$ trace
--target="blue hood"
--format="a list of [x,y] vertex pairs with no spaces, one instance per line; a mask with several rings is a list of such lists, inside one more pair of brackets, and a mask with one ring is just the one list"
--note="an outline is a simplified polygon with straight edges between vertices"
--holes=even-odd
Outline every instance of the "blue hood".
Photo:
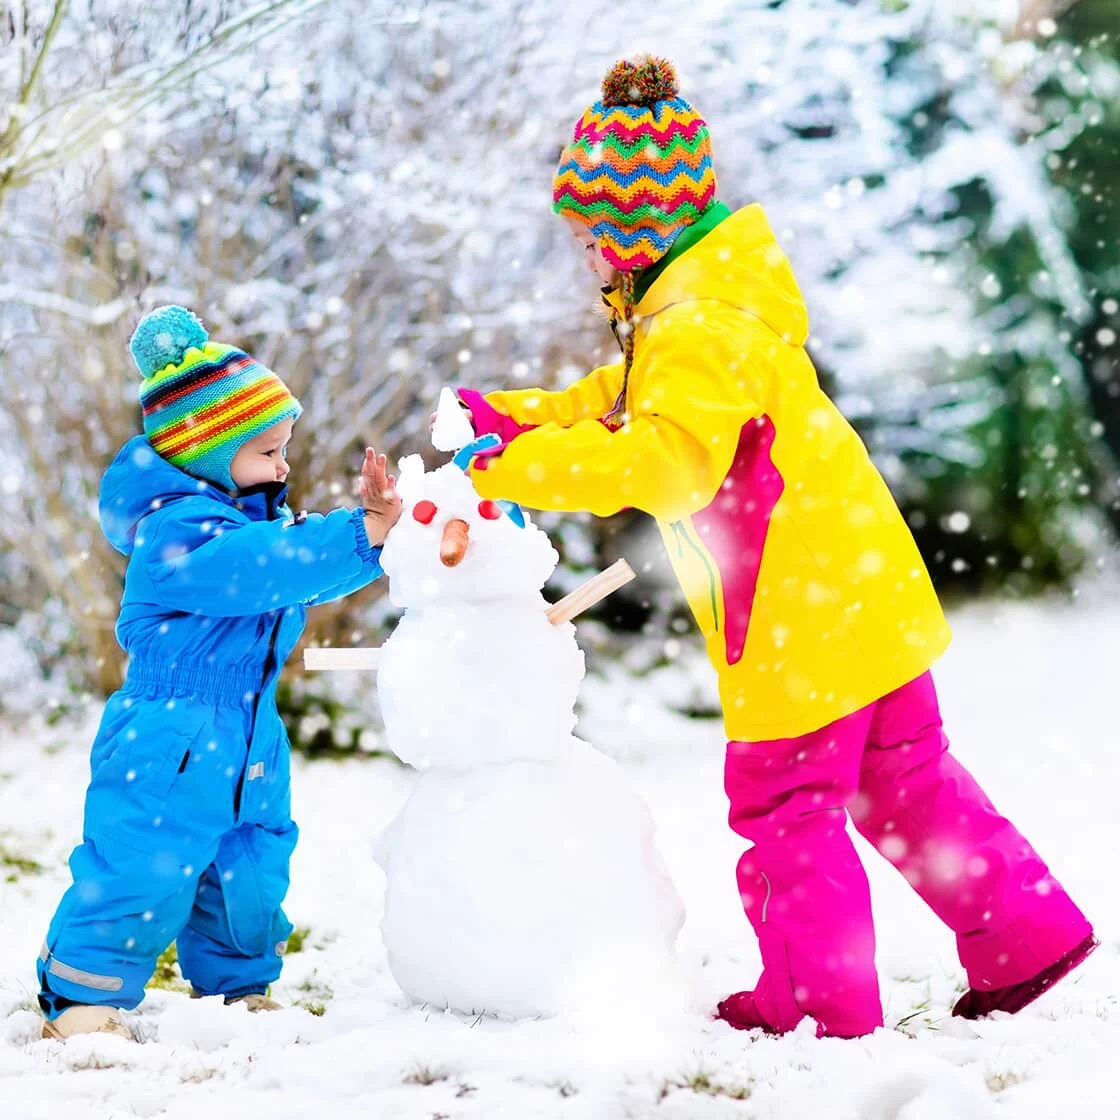
[[238,702],[274,687],[277,674],[302,632],[307,606],[347,595],[380,575],[379,550],[368,543],[362,507],[295,516],[282,504],[287,487],[276,481],[231,492],[192,476],[159,457],[145,437],[130,439],[104,474],[100,497],[100,520],[107,539],[128,558],[116,633],[130,660],[126,687],[171,694],[221,696]]
[[100,488],[99,513],[102,530],[112,546],[127,557],[132,553],[137,526],[142,518],[154,510],[178,499],[202,495],[233,505],[234,497],[218,487],[189,475],[159,456],[145,436],[136,436],[125,444],[106,471]]

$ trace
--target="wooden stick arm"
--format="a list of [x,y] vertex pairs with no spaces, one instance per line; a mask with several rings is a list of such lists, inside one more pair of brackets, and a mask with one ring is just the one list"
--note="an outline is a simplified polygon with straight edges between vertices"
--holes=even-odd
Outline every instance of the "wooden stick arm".
[[[620,559],[547,608],[546,615],[553,625],[559,625],[569,621],[633,579],[636,575],[625,559]],[[311,671],[375,670],[378,666],[380,647],[309,647],[304,650],[304,669]]]
[[569,621],[633,579],[635,574],[625,559],[619,559],[614,564],[582,584],[570,593],[548,608],[546,614],[552,624],[557,625]]

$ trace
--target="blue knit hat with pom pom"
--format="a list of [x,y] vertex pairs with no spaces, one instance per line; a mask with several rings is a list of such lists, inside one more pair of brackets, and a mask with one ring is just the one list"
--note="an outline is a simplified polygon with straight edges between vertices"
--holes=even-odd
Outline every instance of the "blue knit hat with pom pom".
[[286,418],[298,419],[303,409],[279,377],[238,348],[210,341],[204,325],[189,309],[170,304],[152,311],[140,321],[128,345],[137,367],[144,379],[139,390],[145,432],[157,454],[189,473],[232,490],[236,486],[230,474],[231,461],[244,443]]

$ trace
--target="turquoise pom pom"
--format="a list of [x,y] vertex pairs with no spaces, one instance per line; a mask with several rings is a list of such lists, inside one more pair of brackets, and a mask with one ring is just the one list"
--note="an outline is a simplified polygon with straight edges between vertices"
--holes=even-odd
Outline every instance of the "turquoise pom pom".
[[129,347],[138,369],[146,379],[167,366],[180,364],[188,348],[203,348],[208,341],[208,333],[199,319],[187,309],[176,305],[168,305],[153,310],[140,321],[129,343]]

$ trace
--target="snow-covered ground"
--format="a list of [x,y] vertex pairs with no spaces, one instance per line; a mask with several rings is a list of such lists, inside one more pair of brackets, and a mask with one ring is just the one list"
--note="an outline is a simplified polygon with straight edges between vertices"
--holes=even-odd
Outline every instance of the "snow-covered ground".
[[[724,823],[719,723],[685,720],[660,707],[681,685],[686,669],[641,683],[586,681],[581,735],[618,758],[654,809],[661,848],[689,911],[679,950],[693,1010],[660,1017],[643,996],[593,1022],[474,1020],[407,1004],[390,977],[378,931],[383,881],[369,854],[372,839],[409,793],[410,772],[384,761],[297,764],[294,812],[302,827],[287,910],[305,937],[272,994],[301,1008],[256,1016],[169,990],[153,990],[137,1013],[145,1046],[103,1037],[58,1043],[40,1041],[33,964],[54,905],[67,880],[65,859],[77,836],[91,727],[0,734],[0,1116],[7,1120],[140,1117],[399,1118],[509,1118],[513,1120],[740,1117],[847,1120],[1042,1120],[1115,1116],[1120,1048],[1120,895],[1116,881],[1120,755],[1117,734],[1120,598],[1098,590],[1073,605],[976,604],[953,614],[957,640],[937,670],[947,727],[957,753],[1034,843],[1095,924],[1103,946],[1076,974],[1018,1017],[965,1024],[947,1013],[963,982],[950,937],[885,863],[864,846],[875,898],[887,1029],[858,1041],[816,1040],[810,1024],[779,1040],[736,1033],[708,1017],[717,997],[754,982],[759,958],[733,883],[739,845]],[[447,937],[455,937],[455,916],[447,914]]]

